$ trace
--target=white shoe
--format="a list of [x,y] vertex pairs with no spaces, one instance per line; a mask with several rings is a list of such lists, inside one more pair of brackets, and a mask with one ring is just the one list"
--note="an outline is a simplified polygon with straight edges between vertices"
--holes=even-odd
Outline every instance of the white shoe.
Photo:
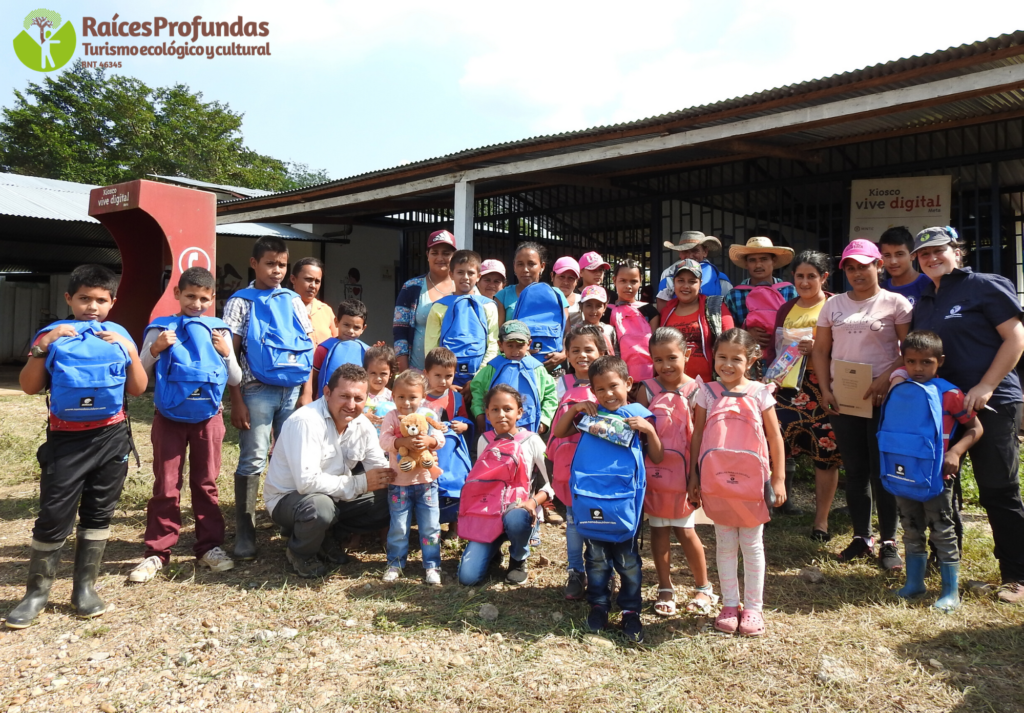
[[150,556],[145,559],[131,571],[128,578],[130,582],[137,583],[145,583],[149,582],[155,578],[156,574],[162,570],[164,566],[160,558],[156,556]]
[[440,569],[434,568],[426,570],[425,582],[429,585],[438,586],[442,586],[441,573]]
[[382,579],[383,583],[391,583],[396,581],[402,575],[402,571],[399,567],[391,566],[387,570]]
[[234,561],[219,547],[214,547],[197,560],[199,564],[208,568],[214,572],[222,572],[230,570],[235,566]]

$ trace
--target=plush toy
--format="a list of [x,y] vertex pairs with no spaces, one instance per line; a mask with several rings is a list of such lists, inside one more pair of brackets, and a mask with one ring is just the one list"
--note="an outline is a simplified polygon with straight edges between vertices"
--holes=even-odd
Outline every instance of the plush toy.
[[[400,422],[400,429],[403,437],[415,437],[419,435],[428,435],[429,425],[438,430],[442,430],[442,425],[434,419],[421,413],[414,413],[401,417]],[[418,465],[426,469],[432,468],[436,463],[436,459],[429,449],[416,450],[404,447],[400,447],[398,451],[400,458],[398,463],[399,469],[405,472],[411,471],[413,467]]]

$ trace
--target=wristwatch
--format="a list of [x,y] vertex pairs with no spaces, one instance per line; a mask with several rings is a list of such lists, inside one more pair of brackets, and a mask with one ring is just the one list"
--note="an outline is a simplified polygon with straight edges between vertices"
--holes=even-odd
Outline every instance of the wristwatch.
[[48,353],[48,349],[44,347],[37,345],[33,345],[30,351],[31,357],[36,358],[42,358],[46,357]]

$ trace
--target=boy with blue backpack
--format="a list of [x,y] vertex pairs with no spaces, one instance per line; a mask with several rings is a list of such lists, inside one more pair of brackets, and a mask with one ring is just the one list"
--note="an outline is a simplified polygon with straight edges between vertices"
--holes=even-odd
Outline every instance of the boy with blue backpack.
[[31,556],[25,597],[6,617],[6,627],[16,629],[28,627],[46,605],[66,538],[70,535],[78,515],[71,603],[79,617],[90,618],[103,614],[108,607],[94,590],[109,533],[109,524],[125,481],[132,446],[125,405],[125,392],[138,397],[146,390],[147,378],[134,343],[124,327],[105,320],[116,299],[117,277],[107,268],[97,265],[83,265],[72,271],[65,297],[74,318],[55,322],[37,333],[29,358],[19,377],[21,388],[26,394],[37,394],[49,387],[47,435],[36,456],[41,467],[39,513],[32,531]]
[[361,300],[351,299],[342,302],[338,305],[335,324],[339,336],[327,339],[314,350],[312,378],[313,388],[312,399],[321,397],[328,382],[335,370],[345,363],[350,363],[359,366],[363,365],[366,352],[371,347],[359,339],[366,328],[367,308]]
[[232,350],[230,329],[222,320],[202,315],[216,302],[216,284],[213,276],[206,268],[194,267],[183,272],[173,293],[181,308],[177,314],[156,319],[145,330],[141,359],[148,376],[155,380],[154,401],[155,410],[151,433],[154,456],[154,493],[147,505],[147,524],[144,539],[146,550],[144,560],[129,573],[128,581],[138,583],[150,582],[169,561],[171,547],[177,543],[181,526],[180,494],[187,451],[192,508],[195,518],[196,540],[193,550],[198,563],[215,572],[231,570],[235,564],[223,550],[225,523],[219,506],[216,480],[220,473],[222,444],[225,431],[222,415],[222,400],[226,386],[240,384],[242,375]]
[[[878,433],[882,485],[895,496],[904,533],[907,582],[897,593],[902,598],[917,597],[927,592],[924,581],[928,558],[926,534],[939,560],[942,587],[940,596],[933,606],[947,614],[960,606],[958,590],[960,553],[952,494],[954,482],[964,455],[983,435],[982,425],[974,413],[965,411],[963,393],[952,384],[935,376],[944,361],[942,340],[934,331],[917,330],[910,333],[901,346],[905,366],[892,374],[893,385],[882,408]],[[951,446],[951,438],[958,425],[964,430]]]
[[250,263],[256,277],[250,286],[237,292],[224,304],[223,319],[233,334],[233,347],[242,371],[242,383],[231,387],[231,422],[239,431],[239,459],[235,474],[235,503],[236,525],[234,556],[236,560],[251,560],[256,558],[255,524],[255,505],[259,493],[260,477],[266,467],[272,436],[276,439],[284,423],[297,407],[305,405],[313,399],[311,377],[313,349],[313,328],[304,303],[298,294],[281,286],[288,269],[288,248],[280,238],[264,237],[256,241]]
[[[442,472],[437,481],[440,499],[440,524],[453,523],[457,520],[461,489],[472,466],[468,444],[472,438],[473,422],[469,419],[462,394],[453,388],[458,362],[454,353],[442,346],[427,352],[424,362],[427,387],[424,404],[437,411],[445,436],[445,444],[437,453],[437,465]],[[448,532],[454,534],[456,528],[450,527]]]

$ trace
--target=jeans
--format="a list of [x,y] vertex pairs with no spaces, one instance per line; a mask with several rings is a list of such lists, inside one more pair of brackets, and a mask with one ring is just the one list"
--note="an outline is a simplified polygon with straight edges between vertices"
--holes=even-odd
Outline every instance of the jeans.
[[568,564],[567,568],[572,571],[583,573],[585,570],[584,558],[583,554],[584,550],[584,540],[578,533],[576,527],[576,523],[572,507],[566,505],[566,527],[565,534]]
[[464,551],[459,565],[458,574],[460,584],[468,586],[478,584],[486,577],[492,558],[499,556],[502,544],[507,539],[510,544],[509,550],[510,560],[525,561],[530,553],[529,540],[537,526],[531,520],[529,512],[523,508],[515,508],[505,513],[503,517],[504,533],[491,543],[469,542]]
[[883,541],[895,540],[898,521],[898,513],[894,496],[882,487],[880,477],[879,449],[876,435],[879,419],[879,412],[876,408],[873,417],[867,418],[838,414],[831,416],[831,422],[839,448],[842,453],[846,479],[846,497],[855,536],[867,539],[872,536],[872,502],[877,510],[880,535]]
[[902,526],[904,531],[903,538],[906,555],[927,555],[928,551],[926,541],[930,541],[941,563],[959,562],[959,549],[956,531],[956,523],[953,512],[952,491],[953,480],[948,480],[945,485],[943,492],[926,502],[922,502],[901,497],[896,498]]
[[253,381],[241,387],[243,400],[249,411],[250,428],[246,430],[239,430],[239,443],[240,453],[235,475],[249,477],[259,477],[266,468],[272,434],[274,439],[278,438],[283,424],[294,411],[302,386],[286,387],[267,385],[257,381]]
[[460,499],[446,496],[440,496],[439,515],[439,523],[444,524],[449,524],[457,522],[459,510]]
[[716,558],[721,584],[723,605],[736,607],[740,604],[740,592],[738,578],[738,555],[742,550],[744,573],[744,585],[743,600],[744,608],[749,611],[763,611],[763,589],[766,565],[763,543],[763,534],[764,524],[753,527],[730,527],[716,524]]
[[589,604],[610,609],[611,588],[610,584],[613,566],[621,579],[621,586],[616,600],[621,610],[639,612],[642,607],[641,587],[642,583],[642,564],[637,539],[635,535],[631,540],[615,543],[586,539],[585,556],[585,568],[587,579],[586,597]]
[[414,509],[419,534],[423,566],[425,570],[440,568],[440,544],[439,499],[437,482],[426,484],[418,484],[405,486],[388,485],[388,498],[390,514],[390,526],[387,539],[387,561],[389,567],[405,568],[409,547],[409,535],[411,514]]

